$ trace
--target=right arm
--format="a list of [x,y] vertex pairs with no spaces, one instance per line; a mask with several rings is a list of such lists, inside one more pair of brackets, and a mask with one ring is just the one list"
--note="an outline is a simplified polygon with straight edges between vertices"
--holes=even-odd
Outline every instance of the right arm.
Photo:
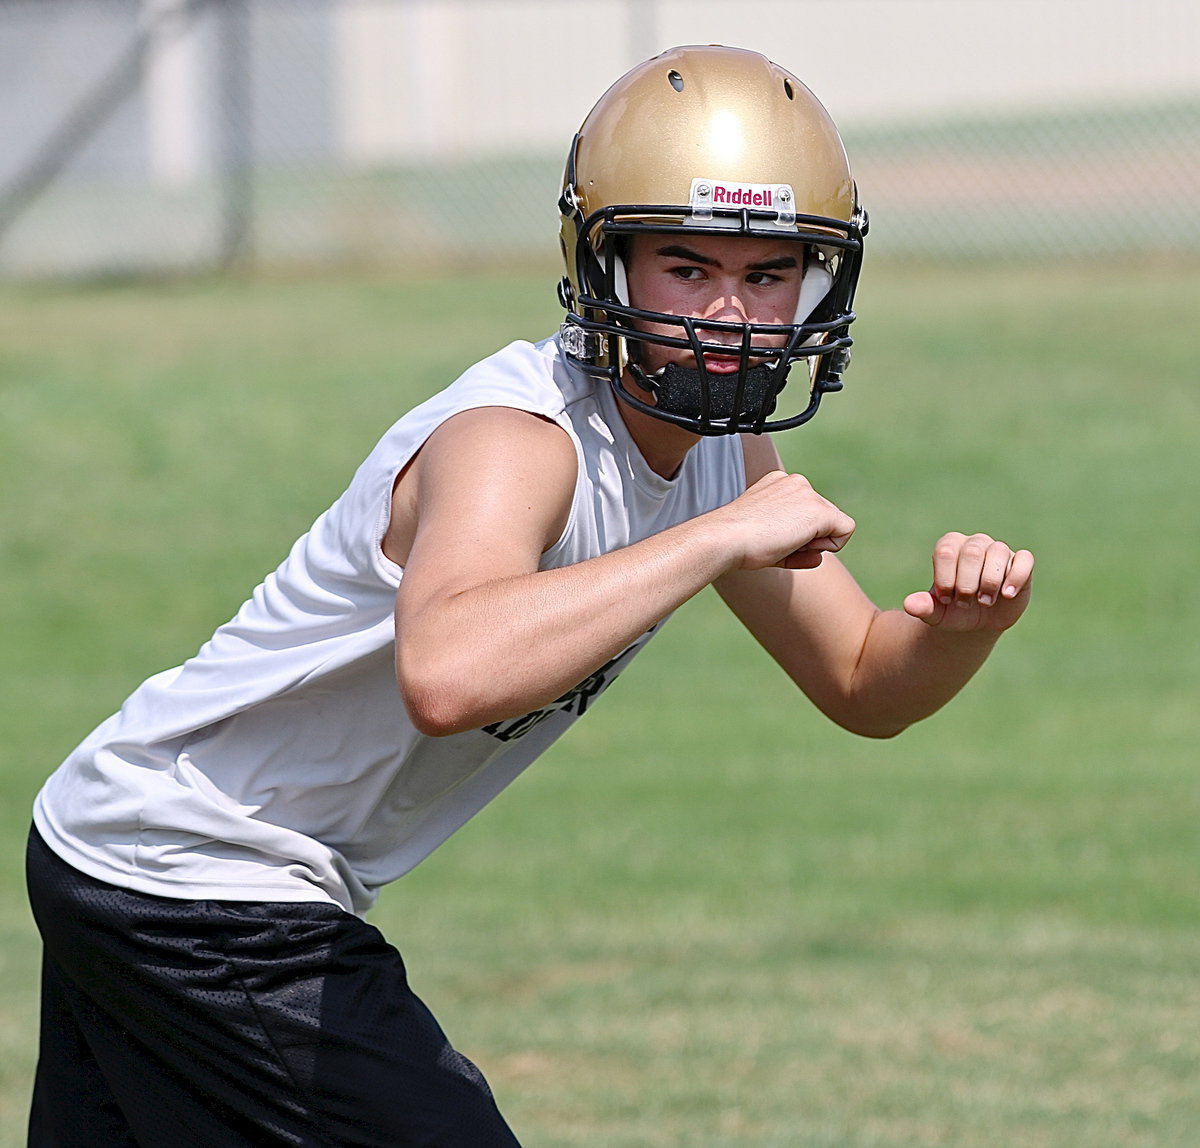
[[616,551],[563,568],[539,571],[539,558],[560,536],[571,505],[578,461],[566,432],[545,419],[509,408],[491,407],[457,414],[435,431],[396,486],[385,551],[406,570],[396,598],[396,671],[403,699],[417,728],[431,735],[451,734],[536,710],[567,692],[710,582],[731,570],[783,563],[798,566],[819,562],[819,551],[838,548],[854,525],[797,475],[770,474],[733,503]]

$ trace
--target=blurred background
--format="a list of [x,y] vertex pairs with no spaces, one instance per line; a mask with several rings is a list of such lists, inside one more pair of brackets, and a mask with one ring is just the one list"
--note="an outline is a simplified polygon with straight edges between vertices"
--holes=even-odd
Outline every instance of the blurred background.
[[554,207],[566,143],[603,88],[631,65],[675,43],[719,41],[762,50],[793,71],[817,93],[841,125],[873,224],[871,255],[915,258],[1189,256],[1200,250],[1200,4],[1181,0],[710,0],[0,0],[0,276],[15,277],[203,270],[233,266],[268,268],[555,260]]
[[985,529],[1038,553],[1038,586],[1028,615],[951,707],[892,742],[859,740],[812,715],[710,593],[689,604],[581,727],[382,900],[372,918],[401,946],[420,990],[459,1046],[481,1065],[530,1148],[1195,1148],[1200,1142],[1199,618],[1196,442],[1200,440],[1200,5],[1194,0],[98,0],[0,0],[0,1111],[0,1148],[21,1146],[36,1049],[40,946],[23,896],[22,853],[32,797],[59,760],[144,677],[188,658],[328,504],[392,420],[511,338],[543,338],[559,323],[556,196],[568,139],[606,86],[630,66],[675,43],[724,42],[764,50],[812,87],[841,126],[871,222],[848,385],[808,428],[779,438],[785,459],[859,523],[846,561],[881,606],[927,583],[929,546],[945,528]]

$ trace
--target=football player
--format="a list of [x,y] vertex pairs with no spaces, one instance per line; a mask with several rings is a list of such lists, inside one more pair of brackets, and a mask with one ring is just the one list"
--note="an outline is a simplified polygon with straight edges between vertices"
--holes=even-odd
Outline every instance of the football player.
[[1033,557],[981,533],[947,533],[934,547],[932,584],[885,611],[866,598],[837,555],[855,531],[850,516],[781,464],[769,434],[808,421],[845,372],[866,223],[838,130],[801,80],[754,52],[686,46],[639,65],[604,94],[571,143],[561,197],[563,330],[539,344],[516,342],[475,366],[389,429],[342,495],[193,659],[146,682],[57,769],[37,799],[29,858],[31,900],[45,942],[44,1021],[29,1143],[118,1146],[418,1145],[472,1148],[517,1144],[478,1070],[455,1050],[408,984],[400,956],[363,918],[381,886],[411,870],[576,722],[680,604],[711,584],[805,695],[835,722],[869,737],[889,737],[936,710],[960,689],[1027,606]]

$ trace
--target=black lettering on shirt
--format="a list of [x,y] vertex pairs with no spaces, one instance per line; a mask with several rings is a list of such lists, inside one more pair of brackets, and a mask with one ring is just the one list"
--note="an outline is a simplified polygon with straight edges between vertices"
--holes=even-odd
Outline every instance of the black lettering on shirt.
[[641,638],[549,705],[517,718],[509,719],[482,727],[484,732],[504,742],[514,741],[522,737],[554,713],[562,711],[582,716],[591,704],[615,679],[624,667],[617,664],[629,659],[657,628],[657,623]]

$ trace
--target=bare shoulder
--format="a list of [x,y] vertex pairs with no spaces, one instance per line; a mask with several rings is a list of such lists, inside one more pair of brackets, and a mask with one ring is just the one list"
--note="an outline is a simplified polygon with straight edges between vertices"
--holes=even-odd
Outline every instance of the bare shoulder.
[[782,463],[773,439],[768,435],[741,434],[741,440],[745,466],[747,487],[752,485],[768,473],[783,469]]
[[513,407],[496,405],[466,409],[452,416],[434,430],[420,453],[452,454],[453,459],[467,461],[468,456],[480,455],[472,461],[483,464],[492,459],[502,459],[510,455],[525,457],[530,449],[549,455],[558,454],[574,459],[574,449],[565,430],[550,418]]
[[489,406],[467,410],[454,415],[436,429],[397,478],[393,494],[391,519],[384,543],[384,553],[397,564],[406,566],[418,529],[441,528],[486,534],[500,523],[511,533],[527,530],[547,535],[542,550],[555,542],[566,525],[577,473],[577,456],[568,432],[550,419],[511,407]]

